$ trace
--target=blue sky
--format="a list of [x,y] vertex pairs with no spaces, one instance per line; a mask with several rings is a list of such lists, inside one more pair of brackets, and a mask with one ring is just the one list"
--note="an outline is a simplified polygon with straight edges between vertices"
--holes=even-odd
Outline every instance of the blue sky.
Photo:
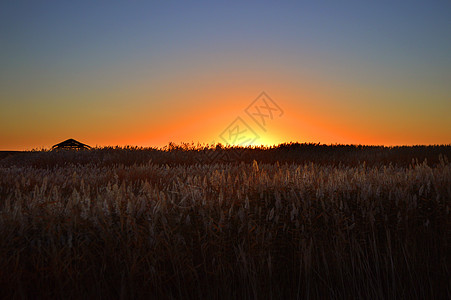
[[[203,87],[217,84],[212,80],[228,80],[231,76],[251,87],[249,76],[259,79],[260,86],[248,94],[239,87],[234,90],[227,89],[228,97],[250,97],[269,87],[281,94],[271,83],[278,81],[287,83],[281,89],[289,95],[286,100],[288,107],[301,107],[303,94],[298,87],[311,80],[316,90],[345,89],[350,102],[332,94],[322,97],[323,106],[333,105],[350,106],[360,102],[364,113],[377,106],[375,123],[384,120],[384,109],[373,101],[387,104],[387,110],[406,108],[388,117],[390,123],[398,126],[399,139],[391,136],[393,132],[373,132],[368,141],[378,143],[428,143],[436,141],[418,133],[418,138],[404,139],[401,131],[418,122],[432,125],[430,129],[441,133],[436,136],[437,144],[451,140],[450,125],[443,112],[450,111],[451,54],[451,2],[447,1],[343,1],[288,1],[281,3],[273,1],[198,1],[194,2],[164,1],[106,2],[102,1],[3,1],[0,5],[0,97],[2,127],[0,148],[44,146],[68,132],[93,141],[106,132],[104,127],[89,135],[84,127],[78,130],[63,124],[54,115],[69,114],[76,109],[78,115],[90,121],[109,122],[121,115],[126,120],[133,120],[143,108],[151,107],[159,115],[165,115],[166,122],[174,123],[167,114],[169,106],[183,105],[182,100],[167,100],[174,90],[193,89],[184,99],[192,104],[203,97]],[[161,126],[145,128],[140,127],[142,139],[126,139],[111,135],[101,143],[163,143],[150,136],[145,138],[146,131],[164,131]],[[332,134],[323,139],[327,142],[367,142],[357,137],[346,140]],[[35,129],[32,121],[43,123],[42,131],[27,144]],[[56,121],[64,127],[55,132],[50,125]],[[91,113],[107,106],[111,113]],[[128,112],[124,110],[125,103],[137,107]],[[354,116],[342,113],[342,119],[347,121]],[[342,130],[349,132],[354,125],[350,123]],[[363,127],[374,128],[376,124],[370,122]],[[192,137],[209,138],[195,132]],[[174,139],[186,139],[190,137],[174,135]],[[304,139],[290,133],[285,137]],[[93,107],[88,111],[81,108],[88,104]],[[365,90],[362,95],[350,91]],[[181,112],[172,115],[178,120]],[[227,92],[219,89],[218,95]],[[356,116],[356,123],[362,121]]]

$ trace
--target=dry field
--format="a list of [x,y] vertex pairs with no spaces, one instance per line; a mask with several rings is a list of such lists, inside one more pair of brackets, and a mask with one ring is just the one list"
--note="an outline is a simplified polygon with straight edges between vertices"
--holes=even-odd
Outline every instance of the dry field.
[[230,299],[449,299],[451,295],[450,281],[451,197],[451,146],[405,147],[396,148],[289,144],[269,149],[249,149],[227,148],[205,149],[188,145],[172,146],[164,150],[131,148],[106,148],[87,151],[31,152],[10,156],[0,161],[0,298],[75,298]]

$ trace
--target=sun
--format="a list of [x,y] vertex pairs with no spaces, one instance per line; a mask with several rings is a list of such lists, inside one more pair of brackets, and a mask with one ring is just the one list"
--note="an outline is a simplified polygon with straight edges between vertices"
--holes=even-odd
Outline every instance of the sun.
[[270,135],[266,134],[266,135],[261,136],[250,144],[250,146],[272,146],[278,144],[277,140],[278,139]]

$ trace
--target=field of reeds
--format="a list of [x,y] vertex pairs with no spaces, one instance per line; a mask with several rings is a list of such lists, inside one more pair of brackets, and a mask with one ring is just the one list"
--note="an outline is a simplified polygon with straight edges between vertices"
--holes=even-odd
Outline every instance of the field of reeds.
[[388,147],[303,144],[286,144],[269,148],[209,147],[172,144],[165,149],[121,148],[105,148],[82,151],[34,151],[9,155],[0,160],[0,298],[18,298],[187,299],[451,299],[451,162],[451,146]]

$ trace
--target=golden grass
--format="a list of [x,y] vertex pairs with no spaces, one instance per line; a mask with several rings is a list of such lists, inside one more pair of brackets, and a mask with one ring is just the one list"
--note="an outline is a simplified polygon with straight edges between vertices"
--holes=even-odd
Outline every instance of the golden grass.
[[[244,162],[238,163],[201,163],[172,165],[152,163],[125,165],[119,158],[116,164],[106,166],[101,163],[73,164],[70,160],[64,165],[43,167],[9,164],[0,165],[0,289],[3,297],[26,298],[38,295],[42,298],[152,298],[159,299],[218,298],[263,299],[267,298],[294,299],[357,299],[446,298],[450,296],[450,246],[451,166],[446,157],[440,157],[439,163],[415,162],[407,166],[384,164],[369,166],[365,164],[281,163]],[[89,155],[89,151],[83,154],[71,153],[67,156]],[[38,153],[44,161],[49,153]]]

